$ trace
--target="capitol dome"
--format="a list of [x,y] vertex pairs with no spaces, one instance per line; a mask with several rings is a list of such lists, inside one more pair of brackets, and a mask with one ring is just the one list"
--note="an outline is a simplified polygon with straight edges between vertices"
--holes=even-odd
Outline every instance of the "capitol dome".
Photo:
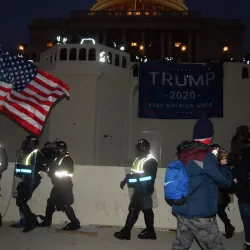
[[184,5],[184,0],[97,0],[97,3],[92,7],[91,11],[165,11],[169,10],[178,11],[186,11],[188,10],[185,4]]

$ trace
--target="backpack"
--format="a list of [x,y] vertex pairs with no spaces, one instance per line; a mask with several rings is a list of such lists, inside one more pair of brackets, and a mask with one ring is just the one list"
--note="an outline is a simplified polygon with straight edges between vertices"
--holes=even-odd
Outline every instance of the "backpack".
[[171,205],[182,205],[186,202],[188,194],[188,175],[184,165],[180,160],[175,160],[169,164],[166,170],[164,188],[165,198],[167,202]]

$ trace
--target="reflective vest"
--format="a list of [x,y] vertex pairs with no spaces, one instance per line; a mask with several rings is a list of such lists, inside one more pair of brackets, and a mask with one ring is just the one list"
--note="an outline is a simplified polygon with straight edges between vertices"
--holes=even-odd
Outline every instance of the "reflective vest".
[[[59,178],[70,177],[72,178],[73,177],[75,163],[73,158],[71,156],[71,159],[72,159],[74,163],[73,170],[72,172],[70,172],[66,169],[61,169],[60,167],[56,169],[55,174],[55,176]],[[61,157],[57,164],[57,166],[60,166],[61,165],[64,158],[66,157],[70,157],[69,155],[64,155],[66,156]],[[57,158],[53,161],[55,162],[59,159]]]
[[[21,167],[16,169],[16,173],[30,174],[32,173],[32,169],[31,167],[32,165],[31,160],[34,155],[40,150],[36,149],[34,150],[30,153],[28,154],[24,154],[21,162]],[[38,172],[41,177],[42,175],[42,173],[40,172]]]
[[143,174],[144,172],[144,165],[147,161],[151,159],[155,159],[156,161],[156,159],[152,154],[148,154],[146,157],[142,158],[137,157],[133,163],[132,165],[131,172],[133,174]]

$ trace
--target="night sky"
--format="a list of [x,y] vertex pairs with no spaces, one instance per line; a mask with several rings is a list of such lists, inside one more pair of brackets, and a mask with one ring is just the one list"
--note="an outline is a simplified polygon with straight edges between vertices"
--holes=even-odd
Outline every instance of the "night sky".
[[[81,10],[88,10],[96,0],[45,0],[41,1],[27,0],[22,1],[18,0],[2,0],[0,20],[0,43],[4,49],[14,49],[18,43],[29,43],[29,35],[27,25],[32,18],[48,18],[67,17],[70,10],[76,9]],[[186,3],[190,10],[200,10],[204,17],[227,18],[241,18],[248,27],[245,38],[245,48],[250,50],[250,0],[241,0],[237,1],[231,0],[186,0]],[[241,3],[241,5],[237,5],[237,3]]]

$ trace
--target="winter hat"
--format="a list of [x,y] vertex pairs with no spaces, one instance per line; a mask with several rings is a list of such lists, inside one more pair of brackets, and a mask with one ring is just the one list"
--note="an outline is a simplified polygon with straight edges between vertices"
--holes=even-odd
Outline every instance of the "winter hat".
[[211,121],[210,120],[206,118],[202,118],[197,121],[194,127],[193,134],[193,139],[196,140],[203,139],[207,139],[213,137],[214,133],[213,125]]

